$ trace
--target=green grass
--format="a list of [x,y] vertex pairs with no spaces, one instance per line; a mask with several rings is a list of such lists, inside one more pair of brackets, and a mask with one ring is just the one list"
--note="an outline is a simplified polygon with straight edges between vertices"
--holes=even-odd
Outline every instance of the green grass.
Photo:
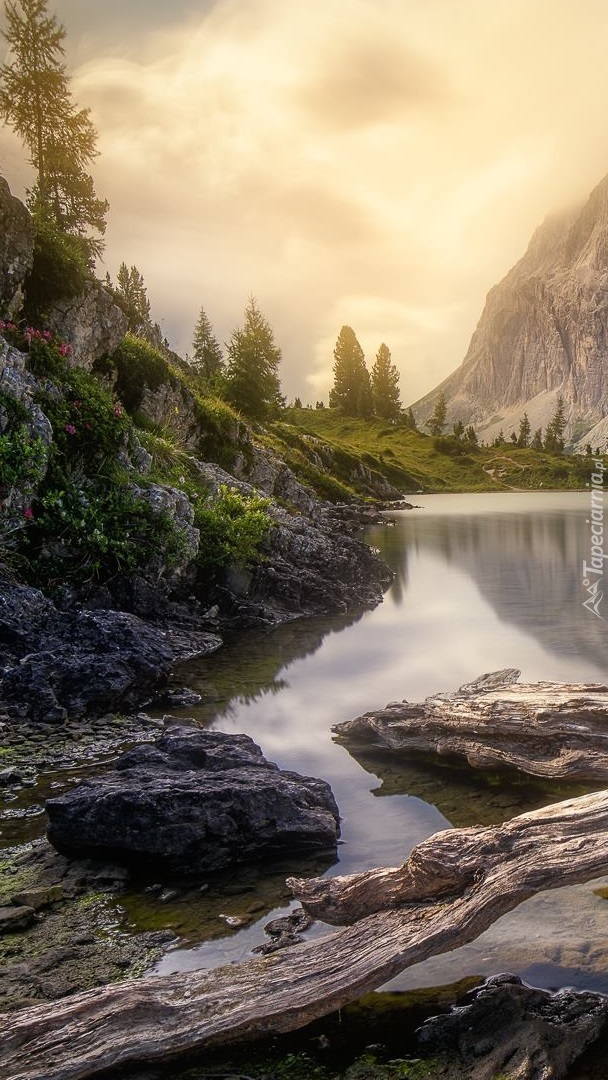
[[269,435],[274,447],[298,473],[300,458],[304,463],[305,478],[315,487],[311,462],[316,454],[337,481],[352,493],[369,494],[365,483],[354,476],[357,462],[384,477],[404,493],[433,492],[581,489],[588,483],[593,460],[580,456],[559,456],[540,451],[505,446],[501,448],[460,446],[451,438],[435,439],[431,436],[380,420],[365,420],[345,417],[330,409],[315,410],[290,408],[284,411],[281,421],[269,425]]

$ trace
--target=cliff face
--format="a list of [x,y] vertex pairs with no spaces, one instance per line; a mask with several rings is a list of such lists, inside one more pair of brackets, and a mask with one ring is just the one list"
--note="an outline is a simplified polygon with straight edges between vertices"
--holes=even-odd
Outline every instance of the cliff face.
[[459,418],[476,426],[488,440],[502,428],[507,437],[526,411],[534,428],[547,425],[560,395],[564,398],[568,423],[566,434],[571,442],[581,437],[608,413],[608,380],[605,375],[608,361],[608,176],[594,189],[584,208],[548,218],[535,233],[525,255],[487,296],[485,307],[462,365],[442,384],[414,406],[417,421],[422,422],[430,415],[441,390],[448,404],[448,420]]

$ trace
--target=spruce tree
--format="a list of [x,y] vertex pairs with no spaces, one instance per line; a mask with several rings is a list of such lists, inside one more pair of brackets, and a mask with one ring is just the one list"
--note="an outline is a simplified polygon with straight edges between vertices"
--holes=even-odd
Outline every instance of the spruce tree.
[[265,419],[283,404],[278,373],[282,353],[276,345],[271,327],[258,308],[256,299],[252,295],[247,304],[243,329],[234,329],[227,347],[228,359],[226,373],[226,397],[242,414],[255,419]]
[[432,435],[437,437],[441,435],[446,425],[447,413],[447,406],[443,390],[438,396],[434,410],[426,425]]
[[28,195],[28,206],[43,223],[51,222],[63,231],[83,238],[88,257],[92,258],[100,253],[102,246],[99,237],[90,237],[90,231],[104,235],[108,203],[96,197],[92,179],[86,170],[97,155],[96,145],[97,133],[90,119],[89,109],[76,109],[69,88],[69,81],[63,61],[65,29],[47,9],[47,0],[5,0],[6,28],[3,33],[9,47],[10,61],[0,67],[0,115],[14,130],[28,149],[30,162],[37,174],[35,185]]
[[329,396],[329,406],[335,408],[345,415],[356,417],[370,417],[372,410],[372,394],[369,373],[365,364],[364,353],[351,326],[342,326],[334,350],[334,383]]
[[536,429],[532,438],[531,444],[531,448],[535,450],[543,450],[543,437],[542,428]]
[[555,412],[546,430],[545,441],[545,449],[550,452],[557,453],[562,453],[564,449],[564,433],[566,424],[564,400],[561,394],[558,398]]
[[373,411],[376,416],[389,420],[397,420],[401,414],[401,405],[399,387],[399,371],[392,361],[390,350],[383,342],[378,351],[371,373],[371,384],[373,407]]
[[527,413],[524,413],[519,425],[518,444],[519,447],[525,448],[530,445],[531,427]]
[[192,367],[204,378],[205,382],[211,385],[216,383],[223,370],[223,357],[220,345],[213,333],[213,329],[210,321],[203,308],[201,308],[193,337],[193,356],[190,362]]

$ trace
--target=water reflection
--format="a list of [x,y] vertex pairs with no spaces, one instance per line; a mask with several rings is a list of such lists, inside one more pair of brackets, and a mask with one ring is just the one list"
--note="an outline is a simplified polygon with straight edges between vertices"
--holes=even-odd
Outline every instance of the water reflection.
[[[331,784],[343,817],[339,864],[326,872],[343,873],[404,861],[413,845],[445,826],[490,823],[563,796],[563,787],[497,782],[461,771],[450,774],[409,761],[396,768],[352,757],[331,739],[331,726],[396,699],[419,700],[440,690],[453,689],[485,672],[504,667],[520,667],[526,680],[603,681],[606,676],[606,625],[582,608],[581,567],[587,541],[588,496],[579,493],[425,496],[425,507],[397,515],[397,524],[375,527],[368,536],[397,573],[395,583],[381,606],[356,618],[300,621],[268,632],[243,635],[215,656],[176,672],[176,683],[200,690],[205,700],[194,712],[200,722],[250,734],[279,766],[326,778]],[[577,920],[584,909],[598,933],[608,931],[608,905],[587,886],[559,891],[548,903],[538,897],[507,917],[474,945],[404,974],[398,985],[435,985],[468,974],[509,969],[521,972],[533,963],[547,965],[547,986],[557,970],[580,970],[582,979],[595,977],[608,956],[590,948]],[[174,967],[221,963],[222,953],[210,942],[193,950],[177,950],[167,959]],[[231,939],[235,957],[264,938],[258,923]],[[539,911],[545,921],[535,926]]]

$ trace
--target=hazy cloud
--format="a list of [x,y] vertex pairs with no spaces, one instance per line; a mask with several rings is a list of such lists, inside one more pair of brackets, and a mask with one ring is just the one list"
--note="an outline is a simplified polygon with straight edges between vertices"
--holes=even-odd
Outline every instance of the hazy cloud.
[[[113,276],[121,260],[138,265],[148,285],[154,313],[173,345],[187,352],[200,305],[204,305],[222,341],[240,321],[247,295],[255,292],[282,345],[285,392],[314,400],[329,389],[334,341],[343,322],[354,326],[370,362],[384,340],[402,372],[405,400],[419,397],[462,360],[488,290],[521,255],[534,228],[550,210],[584,197],[607,170],[608,136],[604,136],[608,85],[605,44],[608,39],[608,9],[603,0],[459,0],[309,0],[216,0],[212,3],[146,0],[96,5],[78,0],[51,1],[67,28],[76,99],[91,107],[100,136],[95,175],[98,192],[111,201],[105,262]],[[2,163],[14,188],[23,180],[22,155],[13,137],[3,137]]]

